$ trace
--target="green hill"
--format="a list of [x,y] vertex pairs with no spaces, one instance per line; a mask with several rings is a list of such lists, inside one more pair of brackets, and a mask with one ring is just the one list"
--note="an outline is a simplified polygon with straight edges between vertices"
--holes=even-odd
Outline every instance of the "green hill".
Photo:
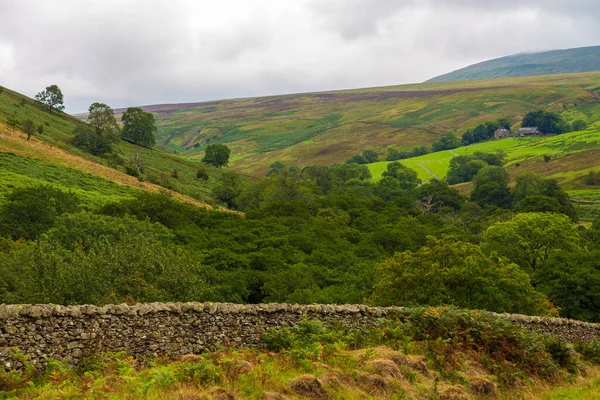
[[[116,144],[114,154],[108,157],[96,157],[71,145],[73,129],[82,122],[73,116],[60,112],[50,113],[34,100],[3,87],[0,96],[0,162],[2,177],[0,185],[0,197],[5,190],[28,184],[49,182],[53,185],[83,193],[92,204],[97,204],[123,197],[130,197],[141,190],[156,192],[164,191],[183,201],[206,207],[213,202],[211,191],[223,171],[217,168],[205,166],[209,180],[197,179],[196,174],[201,164],[198,160],[193,160],[157,149],[150,149],[138,146],[122,141]],[[19,128],[13,130],[6,123],[11,116],[20,121],[31,119],[37,125],[43,125],[43,134],[35,133],[29,142],[25,140],[26,136]],[[136,154],[140,155],[146,170],[146,179],[142,181],[125,173],[127,165]]]
[[428,145],[449,131],[458,134],[483,122],[500,118],[508,118],[515,128],[519,125],[522,118],[529,111],[543,109],[560,113],[569,122],[580,118],[590,124],[600,119],[600,73],[588,73],[537,77],[430,83],[341,91],[227,100],[199,103],[150,106],[145,108],[155,112],[159,129],[158,136],[159,146],[197,160],[201,158],[207,145],[214,143],[224,143],[232,149],[232,167],[240,172],[262,176],[275,160],[298,166],[339,163],[370,147],[383,155],[389,145],[407,149],[417,145]]
[[544,75],[600,71],[600,46],[587,47],[532,53],[526,53],[513,55],[482,62],[433,78],[428,82],[500,78]]

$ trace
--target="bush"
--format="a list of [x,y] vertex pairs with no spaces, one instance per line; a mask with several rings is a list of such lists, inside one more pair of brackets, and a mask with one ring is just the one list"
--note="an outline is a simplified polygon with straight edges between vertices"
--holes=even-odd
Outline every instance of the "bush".
[[592,340],[586,343],[581,343],[577,344],[576,348],[578,352],[582,355],[584,360],[590,362],[594,364],[600,364],[600,341],[596,340]]
[[0,207],[0,236],[33,240],[52,227],[56,218],[62,214],[75,212],[79,208],[80,200],[74,193],[65,191],[48,185],[35,186],[15,189],[6,196],[6,201]]
[[515,264],[511,263],[506,259],[486,255],[479,246],[463,242],[447,240],[438,240],[430,236],[427,245],[416,252],[407,251],[396,254],[380,266],[371,300],[375,305],[386,306],[403,306],[452,304],[460,307],[501,312],[522,313],[532,315],[549,315],[552,311],[544,295],[535,291],[529,281],[528,275]]
[[200,167],[197,172],[196,174],[196,178],[204,180],[208,180],[209,178],[208,172],[207,172],[206,168],[202,167]]
[[584,130],[587,128],[587,124],[585,121],[578,119],[579,120],[575,120],[572,124],[572,127],[573,131],[579,131]]
[[496,375],[503,384],[510,386],[525,376],[530,377],[553,378],[560,374],[561,366],[568,369],[576,365],[576,359],[569,345],[556,338],[542,336],[534,332],[526,330],[505,319],[492,316],[482,312],[463,310],[452,307],[402,309],[393,319],[378,320],[370,327],[358,328],[339,323],[324,324],[318,321],[304,321],[293,327],[273,328],[264,332],[262,337],[269,350],[284,352],[295,358],[316,360],[338,352],[343,348],[354,349],[384,345],[396,349],[420,349],[425,351],[433,366],[444,374],[455,371],[468,353],[489,372]]
[[585,184],[590,185],[600,185],[600,172],[590,171],[586,176],[584,180]]
[[107,138],[100,136],[95,133],[86,125],[79,125],[74,131],[75,135],[71,143],[82,150],[97,156],[101,156],[112,152],[112,146],[110,142]]

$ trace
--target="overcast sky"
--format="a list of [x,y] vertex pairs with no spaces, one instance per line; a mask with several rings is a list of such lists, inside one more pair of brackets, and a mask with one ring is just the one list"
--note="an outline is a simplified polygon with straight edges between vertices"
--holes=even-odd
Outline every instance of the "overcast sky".
[[67,113],[83,112],[94,101],[105,102],[113,107],[194,101],[419,82],[473,63],[515,53],[600,44],[600,0],[125,0],[0,0],[0,85],[32,96],[50,84],[56,84],[63,90]]

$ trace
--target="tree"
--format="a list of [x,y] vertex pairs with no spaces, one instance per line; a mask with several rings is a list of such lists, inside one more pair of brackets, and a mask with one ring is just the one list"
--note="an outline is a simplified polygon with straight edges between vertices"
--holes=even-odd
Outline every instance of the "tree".
[[449,187],[447,183],[436,179],[433,179],[419,187],[416,194],[419,207],[420,207],[423,213],[436,213],[446,209],[457,211],[460,210],[465,201],[465,199],[456,189]]
[[398,180],[400,184],[400,188],[404,190],[410,190],[415,188],[422,183],[418,177],[417,173],[413,170],[405,166],[396,160],[395,162],[388,164],[387,169],[382,175],[384,177],[392,177]]
[[119,137],[113,133],[118,132],[118,125],[112,109],[107,104],[95,102],[89,107],[87,120],[90,125],[95,129],[95,133],[99,136]]
[[73,130],[74,136],[72,143],[73,145],[85,151],[97,156],[101,156],[112,152],[112,148],[111,144],[107,138],[97,135],[88,125],[80,124]]
[[266,176],[270,176],[272,175],[281,173],[285,171],[288,171],[289,169],[286,164],[281,161],[276,161],[270,165],[270,169],[267,173]]
[[23,130],[26,134],[27,135],[27,139],[25,140],[29,141],[30,137],[32,136],[36,129],[35,123],[32,120],[29,119],[22,121],[21,124]]
[[552,313],[551,307],[542,294],[535,291],[531,285],[527,274],[516,265],[503,258],[488,256],[476,245],[458,241],[440,240],[428,236],[428,244],[417,252],[407,251],[395,255],[380,265],[371,300],[375,305],[386,306],[444,305],[451,304],[464,308],[535,315],[548,315]]
[[44,131],[44,127],[43,124],[39,124],[37,128],[38,133],[41,135],[42,135]]
[[474,189],[471,194],[470,199],[474,202],[481,206],[492,205],[499,207],[508,208],[511,206],[512,202],[511,194],[508,185],[510,179],[508,174],[502,167],[496,166],[488,166],[481,169],[473,179]]
[[231,151],[226,145],[220,144],[212,144],[207,146],[203,160],[204,163],[212,165],[216,167],[220,167],[227,166],[229,159]]
[[49,111],[52,112],[52,110],[62,111],[64,108],[64,100],[63,95],[60,89],[57,85],[51,85],[41,92],[35,95],[35,99],[40,102],[46,105]]
[[500,255],[505,256],[527,271],[532,273],[545,264],[554,252],[560,250],[574,250],[578,248],[579,238],[577,232],[572,226],[571,222],[567,216],[558,214],[542,213],[518,213],[511,221],[498,223],[488,228],[484,234],[484,248],[490,251],[495,251]]
[[527,113],[522,122],[522,127],[537,127],[539,131],[544,134],[561,133],[568,131],[567,126],[559,115],[553,112],[541,111],[533,111],[528,113]]
[[410,156],[409,152],[405,150],[399,150],[393,147],[389,146],[387,149],[387,152],[386,161],[395,161],[403,159],[409,158]]
[[460,146],[460,140],[457,136],[452,133],[448,133],[443,135],[440,139],[432,143],[432,151],[436,152],[439,151],[447,150],[456,148]]
[[342,184],[352,179],[358,179],[363,181],[370,180],[372,177],[370,171],[366,165],[361,165],[354,163],[349,164],[339,164],[332,166],[331,170],[335,179],[340,181]]
[[323,194],[327,194],[333,186],[334,182],[334,177],[332,171],[328,166],[318,165],[312,165],[304,168],[301,173],[301,177],[309,180],[320,189]]
[[363,151],[362,156],[370,163],[378,162],[379,161],[379,157],[377,152],[373,150],[368,149]]
[[600,251],[559,251],[551,257],[546,265],[536,273],[537,288],[549,296],[552,302],[561,309],[561,317],[600,323],[600,270],[598,263]]
[[232,171],[224,171],[222,174],[217,185],[213,187],[212,193],[214,197],[228,208],[234,208],[237,198],[240,194],[242,192],[243,186],[242,180],[238,174]]
[[576,120],[572,123],[572,125],[573,131],[578,131],[585,130],[587,127],[587,123],[584,121],[580,119]]
[[512,192],[513,200],[519,212],[553,212],[565,214],[573,221],[577,221],[577,213],[566,192],[559,186],[557,181],[553,179],[544,179],[532,173],[519,174],[516,178],[516,184]]
[[353,164],[351,163],[362,165],[367,164],[370,162],[362,155],[358,154],[353,156],[346,161],[347,164]]
[[155,123],[155,119],[153,114],[149,112],[144,112],[140,107],[129,107],[122,117],[123,128],[121,134],[121,138],[125,140],[141,146],[150,147],[154,146],[155,142],[155,137],[154,135],[157,130]]

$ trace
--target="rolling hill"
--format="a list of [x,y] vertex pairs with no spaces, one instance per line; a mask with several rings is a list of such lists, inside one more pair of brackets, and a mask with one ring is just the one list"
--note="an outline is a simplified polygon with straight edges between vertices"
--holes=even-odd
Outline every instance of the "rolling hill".
[[[217,168],[205,167],[210,177],[206,180],[197,179],[196,174],[201,162],[180,157],[171,153],[155,149],[148,149],[122,141],[116,145],[115,156],[106,158],[93,156],[71,145],[72,131],[81,121],[74,117],[64,113],[49,113],[34,100],[3,87],[0,96],[0,196],[15,187],[33,184],[47,183],[79,193],[92,208],[114,200],[133,196],[140,190],[155,192],[164,192],[182,201],[210,209],[212,200],[211,189],[223,171]],[[19,120],[32,119],[36,125],[43,125],[44,129],[43,134],[36,133],[29,141],[25,141],[25,134],[19,129],[12,130],[5,122],[12,116]],[[147,180],[140,180],[125,173],[124,167],[135,154],[139,154],[146,168]]]
[[499,118],[508,118],[515,127],[519,126],[521,119],[528,111],[543,109],[560,113],[568,121],[581,118],[590,124],[600,119],[600,72],[536,77],[429,83],[364,89],[216,101],[198,103],[148,106],[143,108],[155,112],[159,128],[158,139],[159,147],[196,159],[201,158],[207,145],[214,143],[224,143],[232,149],[231,166],[239,172],[262,176],[275,160],[298,166],[339,163],[368,148],[372,148],[383,154],[390,145],[400,148],[410,148],[416,145],[428,145],[447,132],[461,133],[483,122]]
[[526,53],[513,55],[482,62],[433,78],[429,82],[483,79],[546,75],[600,71],[600,46],[587,47],[532,53]]

